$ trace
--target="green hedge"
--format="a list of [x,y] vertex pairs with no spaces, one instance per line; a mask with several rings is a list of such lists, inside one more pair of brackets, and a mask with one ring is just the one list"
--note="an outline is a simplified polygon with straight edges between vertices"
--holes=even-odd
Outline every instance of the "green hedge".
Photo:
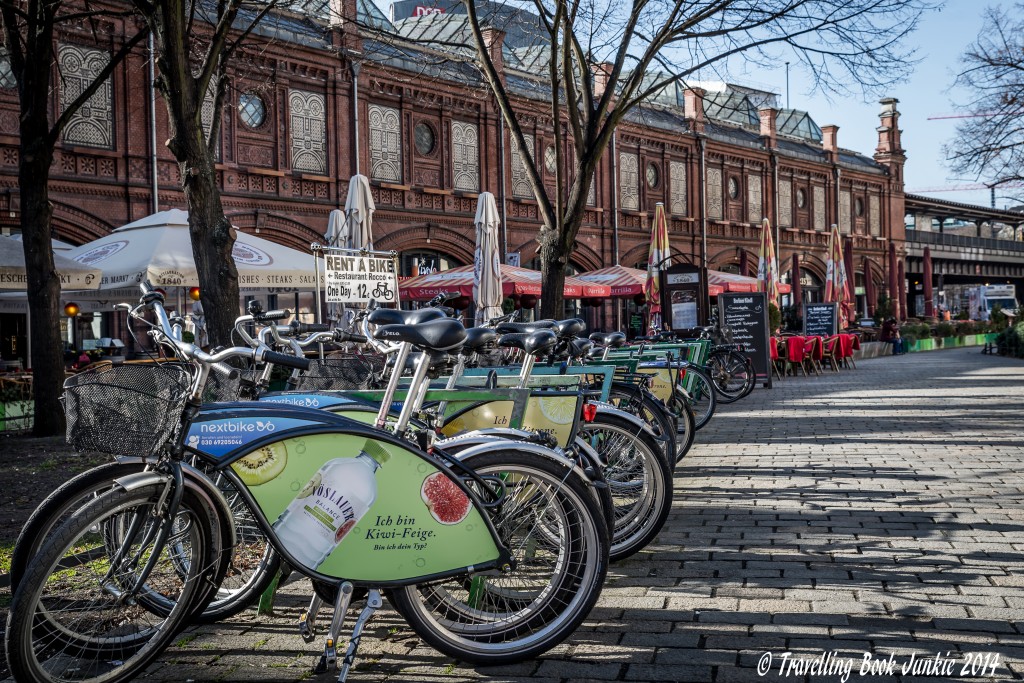
[[1024,358],[1024,321],[999,333],[996,342],[1000,354]]

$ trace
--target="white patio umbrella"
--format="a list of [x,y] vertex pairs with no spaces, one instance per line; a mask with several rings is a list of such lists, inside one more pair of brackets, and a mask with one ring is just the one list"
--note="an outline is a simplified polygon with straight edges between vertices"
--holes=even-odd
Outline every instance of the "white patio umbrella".
[[354,249],[373,249],[372,220],[375,207],[368,180],[364,175],[358,174],[351,177],[345,207],[345,222],[340,234],[338,244],[331,245]]
[[345,216],[342,210],[338,209],[334,209],[329,214],[327,230],[325,234],[325,239],[328,246],[338,247],[341,246],[342,234],[345,223]]
[[[22,240],[0,235],[0,290],[11,291],[25,291],[27,287],[27,274],[24,255],[24,246]],[[61,289],[69,290],[96,289],[100,284],[101,271],[96,268],[85,266],[57,253],[54,253],[54,263],[61,281]]]
[[476,306],[475,325],[480,326],[492,318],[502,315],[503,286],[500,268],[499,239],[499,230],[500,220],[494,196],[488,192],[484,192],[479,195],[475,220],[476,230],[476,248],[474,258],[473,300]]
[[[157,287],[188,287],[200,285],[194,260],[187,212],[176,208],[154,214],[116,229],[110,234],[69,251],[67,257],[81,265],[101,269],[102,275],[96,297],[105,299],[120,296],[135,298],[139,296],[138,283],[145,279]],[[307,254],[255,236],[238,232],[233,250],[233,256],[239,275],[239,286],[246,288],[278,288],[313,289],[318,282]]]

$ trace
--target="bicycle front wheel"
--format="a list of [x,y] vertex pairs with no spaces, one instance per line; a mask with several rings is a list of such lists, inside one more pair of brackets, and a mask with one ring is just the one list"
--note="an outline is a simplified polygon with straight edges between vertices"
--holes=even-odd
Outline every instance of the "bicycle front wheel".
[[498,533],[515,558],[516,568],[508,573],[472,576],[395,589],[388,595],[393,605],[428,644],[456,659],[482,665],[504,664],[530,659],[557,645],[574,631],[595,604],[607,572],[608,536],[603,513],[572,468],[510,447],[475,455],[463,461],[480,474],[501,477],[507,493],[492,519]]
[[[72,513],[28,565],[13,599],[5,633],[8,662],[15,680],[37,683],[81,682],[110,683],[132,679],[162,651],[186,621],[194,604],[208,595],[207,585],[217,574],[215,557],[221,542],[217,512],[198,496],[186,489],[173,521],[154,514],[165,493],[165,484],[152,484],[130,491],[114,488]],[[158,527],[170,523],[170,533],[164,544],[157,545]],[[142,585],[137,587],[142,569],[153,558],[153,568]],[[160,597],[160,608],[153,609],[155,595]]]

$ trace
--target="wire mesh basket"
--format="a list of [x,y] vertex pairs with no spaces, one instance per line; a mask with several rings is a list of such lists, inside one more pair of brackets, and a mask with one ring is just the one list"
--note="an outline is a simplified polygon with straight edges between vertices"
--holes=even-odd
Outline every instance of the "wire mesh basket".
[[343,354],[321,359],[312,359],[309,368],[300,375],[296,386],[296,390],[309,391],[350,390],[375,388],[385,365],[384,357],[379,355]]
[[192,379],[188,367],[176,363],[105,366],[84,371],[67,379],[64,385],[63,401],[67,426],[67,442],[77,450],[94,451],[123,456],[146,457],[155,455],[171,437],[180,420],[181,412],[188,395]]
[[201,395],[202,403],[221,402],[232,402],[252,399],[251,391],[242,391],[251,387],[254,378],[255,370],[248,361],[237,358],[228,359],[225,363],[234,367],[240,371],[235,378],[228,378],[216,371],[211,369]]

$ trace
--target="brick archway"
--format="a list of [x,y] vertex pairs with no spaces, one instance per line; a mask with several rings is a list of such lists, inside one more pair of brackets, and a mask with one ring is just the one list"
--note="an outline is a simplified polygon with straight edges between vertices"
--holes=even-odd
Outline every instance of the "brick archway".
[[115,229],[121,226],[112,224],[90,213],[73,206],[61,202],[53,201],[52,232],[56,238],[76,245],[81,245],[108,235]]
[[[315,241],[324,243],[324,233],[309,227],[307,224],[277,213],[261,211],[248,211],[246,212],[227,212],[226,216],[232,225],[249,234],[253,234],[290,248],[304,252],[310,252],[310,244]],[[322,221],[324,232],[326,230],[327,221],[325,217]]]
[[383,250],[394,250],[399,252],[411,250],[427,250],[445,253],[461,263],[469,264],[473,262],[475,247],[474,240],[455,230],[430,223],[426,223],[399,229],[384,235],[375,244],[375,248]]

